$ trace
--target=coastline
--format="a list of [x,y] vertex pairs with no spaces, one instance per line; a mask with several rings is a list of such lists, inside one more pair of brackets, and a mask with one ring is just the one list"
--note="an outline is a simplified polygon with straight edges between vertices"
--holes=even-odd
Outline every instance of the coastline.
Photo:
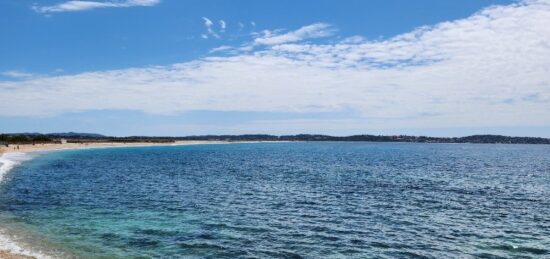
[[160,143],[152,142],[131,142],[127,143],[113,142],[100,142],[78,143],[67,143],[63,144],[57,143],[35,144],[19,144],[21,145],[14,144],[10,144],[8,147],[4,146],[0,146],[0,155],[8,153],[20,153],[35,152],[48,151],[72,149],[98,148],[107,147],[133,147],[156,146],[165,146],[186,145],[209,144],[216,144],[237,143],[239,142],[215,141],[177,141],[173,142]]
[[[8,172],[14,167],[24,161],[33,158],[26,155],[29,153],[77,149],[104,148],[137,147],[160,146],[180,146],[189,145],[212,144],[247,143],[249,142],[206,141],[175,141],[177,142],[162,143],[140,142],[129,143],[109,142],[76,143],[54,144],[26,144],[3,146],[0,147],[0,184]],[[18,259],[41,258],[51,258],[48,256],[23,247],[7,236],[0,234],[0,259]]]

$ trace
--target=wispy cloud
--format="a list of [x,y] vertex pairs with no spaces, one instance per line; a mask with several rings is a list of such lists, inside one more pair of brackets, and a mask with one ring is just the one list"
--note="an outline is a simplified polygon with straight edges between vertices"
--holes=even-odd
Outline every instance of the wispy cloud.
[[42,13],[69,12],[89,10],[93,9],[102,8],[120,8],[140,6],[153,6],[161,2],[158,0],[133,0],[111,1],[68,1],[60,3],[55,5],[47,6],[35,5],[31,7],[35,12]]
[[219,22],[220,28],[220,32],[225,32],[226,26],[226,22],[224,20],[220,20]]
[[300,28],[300,29],[283,34],[278,34],[271,31],[264,31],[263,33],[264,35],[255,39],[254,43],[258,45],[276,45],[286,43],[302,41],[302,40],[314,38],[319,38],[331,36],[335,33],[335,29],[331,25],[323,23],[315,23],[317,24],[308,25]]
[[212,53],[224,51],[231,50],[233,49],[233,47],[226,45],[222,45],[222,46],[211,49],[209,52]]
[[214,23],[208,18],[206,17],[202,17],[202,18],[204,22],[204,26],[206,27],[207,31],[208,34],[202,34],[202,38],[208,39],[208,35],[212,36],[216,38],[220,38],[220,36],[214,31],[213,27]]
[[24,71],[16,70],[9,70],[1,73],[0,74],[0,75],[11,78],[18,79],[27,79],[35,76],[35,74],[29,73]]
[[[0,116],[35,116],[60,114],[77,111],[108,109],[136,110],[154,114],[175,114],[194,110],[227,111],[308,112],[328,112],[351,111],[358,116],[357,121],[370,128],[475,127],[516,126],[550,126],[550,28],[550,2],[546,0],[529,0],[514,4],[487,8],[467,18],[424,27],[385,40],[369,40],[359,37],[344,39],[330,44],[303,42],[304,39],[333,35],[332,28],[325,24],[313,24],[289,33],[272,32],[263,34],[253,41],[264,46],[250,52],[239,52],[229,56],[214,56],[175,65],[82,73],[73,75],[42,77],[19,81],[0,81],[0,90],[3,98],[12,102],[0,102]],[[212,21],[204,19],[206,27],[212,26]],[[433,116],[417,116],[420,114],[433,114]],[[512,103],[501,102],[512,98]]]

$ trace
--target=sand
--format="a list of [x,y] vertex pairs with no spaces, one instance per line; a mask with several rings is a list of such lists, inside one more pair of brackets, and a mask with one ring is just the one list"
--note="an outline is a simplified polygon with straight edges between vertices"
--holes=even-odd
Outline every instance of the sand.
[[0,251],[0,259],[24,259],[35,258],[33,257],[26,256],[22,255],[19,255],[11,253],[8,251]]
[[10,144],[8,147],[4,146],[0,146],[0,155],[6,153],[19,152],[24,153],[28,152],[47,151],[69,149],[94,148],[103,147],[121,147],[144,146],[159,146],[182,145],[209,144],[218,144],[229,143],[222,141],[177,141],[175,142],[160,143],[142,142],[123,143],[117,142],[101,142],[79,143],[70,143],[62,144],[58,143],[38,144],[19,144],[21,145],[14,144]]

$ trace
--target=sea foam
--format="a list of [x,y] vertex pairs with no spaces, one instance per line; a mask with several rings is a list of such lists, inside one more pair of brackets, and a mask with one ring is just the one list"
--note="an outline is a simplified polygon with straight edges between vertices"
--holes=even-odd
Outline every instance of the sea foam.
[[39,259],[47,259],[54,258],[34,249],[24,248],[20,243],[15,241],[18,238],[5,234],[0,228],[0,251],[7,251],[13,254],[27,256]]
[[[33,249],[24,248],[24,247],[14,240],[17,239],[12,236],[5,233],[4,229],[0,229],[0,251],[8,251],[15,254],[28,256],[36,258],[52,258],[38,251],[34,251]],[[2,183],[6,176],[9,171],[22,162],[28,160],[32,158],[32,156],[26,153],[14,152],[16,153],[7,153],[0,156],[0,184]]]
[[27,160],[31,159],[32,157],[26,153],[15,152],[13,153],[7,153],[0,156],[0,183],[2,182],[9,170],[10,170],[15,166],[20,163]]

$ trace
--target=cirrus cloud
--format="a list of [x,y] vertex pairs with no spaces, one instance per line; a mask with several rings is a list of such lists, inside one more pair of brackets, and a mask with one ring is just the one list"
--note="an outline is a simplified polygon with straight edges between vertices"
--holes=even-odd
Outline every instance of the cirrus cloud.
[[305,26],[297,30],[293,31],[283,34],[278,34],[268,30],[264,31],[262,36],[258,37],[254,40],[254,44],[259,45],[275,45],[293,42],[298,42],[306,39],[317,38],[321,38],[331,36],[334,34],[335,30],[331,25],[324,23],[317,23]]
[[161,0],[135,0],[113,1],[86,1],[74,0],[60,3],[55,5],[47,6],[43,6],[35,5],[31,7],[35,12],[42,13],[69,12],[81,11],[94,9],[101,8],[120,8],[140,6],[153,6],[158,4]]

